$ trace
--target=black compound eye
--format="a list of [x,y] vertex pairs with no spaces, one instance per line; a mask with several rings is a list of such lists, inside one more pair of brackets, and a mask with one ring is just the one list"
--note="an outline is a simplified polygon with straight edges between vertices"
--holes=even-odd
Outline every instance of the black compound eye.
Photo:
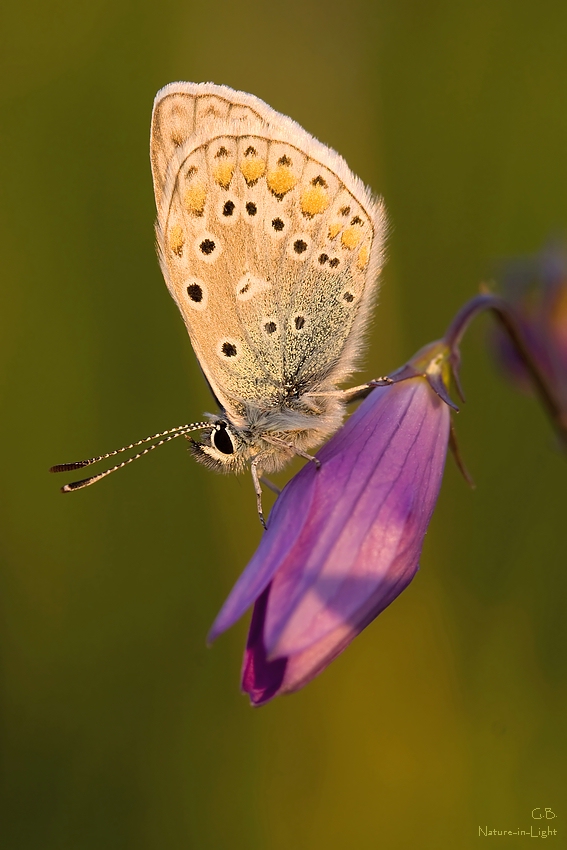
[[233,444],[225,423],[222,422],[217,424],[211,436],[211,440],[215,448],[224,454],[234,454],[234,446]]

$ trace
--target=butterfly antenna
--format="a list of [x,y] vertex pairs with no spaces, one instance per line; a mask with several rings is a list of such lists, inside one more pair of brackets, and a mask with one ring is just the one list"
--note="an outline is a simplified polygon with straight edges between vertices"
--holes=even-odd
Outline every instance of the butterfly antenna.
[[199,422],[173,428],[147,437],[116,450],[99,456],[76,462],[60,464],[51,467],[49,471],[54,473],[69,471],[86,467],[119,454],[150,442],[155,443],[103,472],[82,480],[65,485],[61,488],[61,492],[71,492],[88,486],[118,470],[164,444],[180,436],[184,436],[194,431],[210,427],[210,422]]

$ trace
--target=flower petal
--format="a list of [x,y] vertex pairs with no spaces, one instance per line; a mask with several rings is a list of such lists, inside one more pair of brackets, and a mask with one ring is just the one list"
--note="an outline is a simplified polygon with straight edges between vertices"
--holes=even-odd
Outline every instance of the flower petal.
[[268,661],[262,639],[265,612],[269,594],[270,585],[262,593],[255,604],[249,631],[242,672],[242,690],[248,694],[253,705],[260,705],[277,695],[281,688],[285,676],[288,660],[284,658]]

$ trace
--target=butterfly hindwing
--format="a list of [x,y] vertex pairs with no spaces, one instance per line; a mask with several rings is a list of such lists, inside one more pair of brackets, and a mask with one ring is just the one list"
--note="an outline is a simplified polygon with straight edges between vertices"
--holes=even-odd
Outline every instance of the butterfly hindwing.
[[152,163],[158,211],[158,241],[165,278],[186,322],[194,349],[213,391],[227,411],[239,412],[243,401],[274,407],[293,395],[306,394],[346,378],[353,367],[381,263],[384,220],[381,204],[375,201],[338,155],[311,137],[294,122],[277,113],[252,96],[208,84],[173,84],[157,95],[152,125]]

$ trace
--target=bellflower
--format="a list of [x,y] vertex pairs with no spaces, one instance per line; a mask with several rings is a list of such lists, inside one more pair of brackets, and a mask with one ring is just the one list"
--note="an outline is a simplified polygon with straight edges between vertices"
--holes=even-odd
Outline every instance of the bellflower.
[[242,671],[242,687],[254,705],[260,705],[278,695],[298,690],[322,671],[387,606],[407,587],[418,569],[423,540],[439,493],[450,432],[450,412],[442,375],[449,351],[437,343],[399,372],[398,382],[374,388],[337,434],[319,452],[320,469],[310,462],[285,486],[272,511],[260,546],[228,597],[210,632],[211,641],[235,622],[253,604],[253,612]]

